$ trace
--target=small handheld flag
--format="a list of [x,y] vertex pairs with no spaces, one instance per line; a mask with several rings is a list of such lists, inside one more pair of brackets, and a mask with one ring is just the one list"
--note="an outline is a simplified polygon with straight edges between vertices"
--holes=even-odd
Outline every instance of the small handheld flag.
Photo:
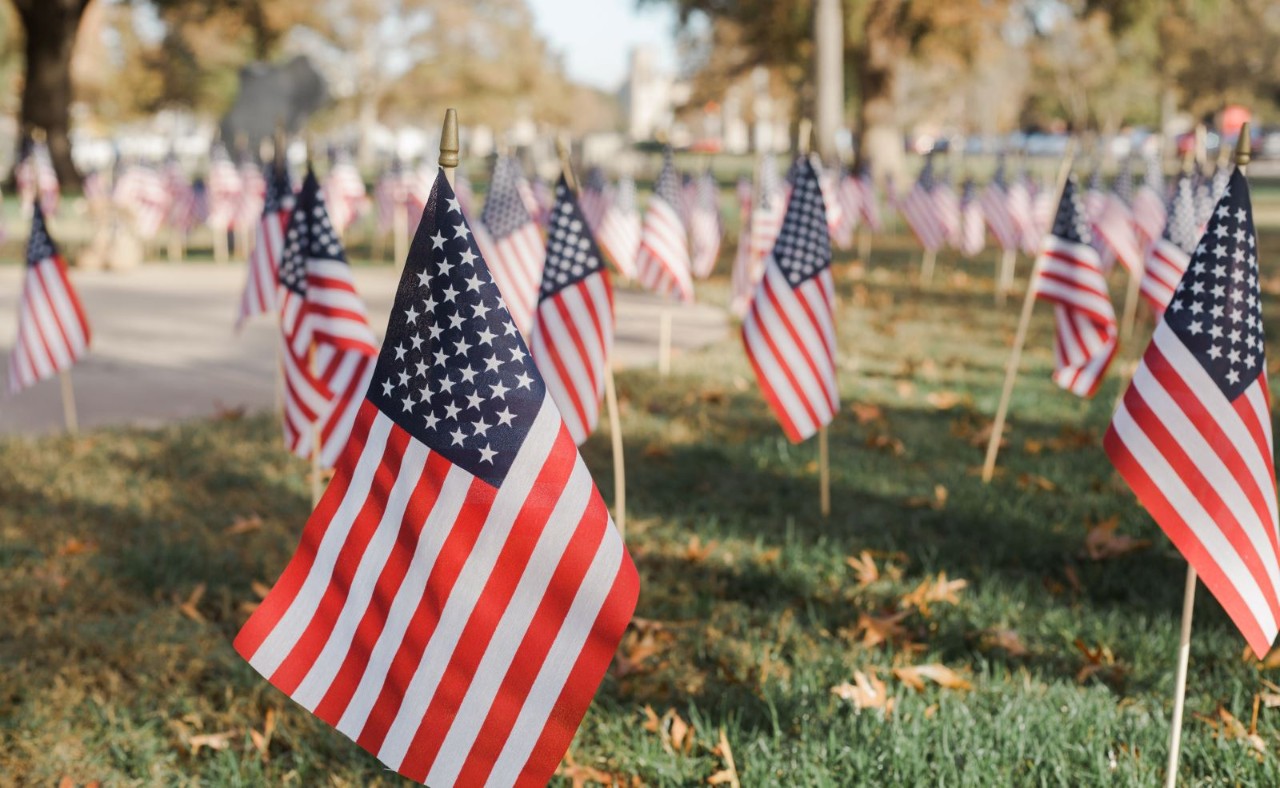
[[690,255],[685,223],[681,215],[680,182],[674,166],[671,152],[668,148],[664,154],[663,166],[648,204],[641,232],[640,246],[636,259],[636,275],[639,282],[648,289],[661,295],[672,296],[682,302],[691,302],[693,298]]

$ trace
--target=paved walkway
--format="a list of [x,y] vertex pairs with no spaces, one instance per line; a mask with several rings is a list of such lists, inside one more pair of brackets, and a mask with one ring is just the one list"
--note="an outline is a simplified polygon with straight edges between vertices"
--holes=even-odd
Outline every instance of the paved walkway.
[[[81,426],[155,425],[174,420],[209,416],[224,408],[266,409],[275,401],[275,327],[270,317],[257,318],[237,337],[232,328],[244,275],[242,266],[158,264],[123,273],[72,271],[72,278],[82,297],[94,333],[91,351],[72,372]],[[664,302],[643,292],[620,291],[617,298],[617,365],[626,366],[656,365],[658,325]],[[52,379],[14,396],[0,393],[0,434],[46,433],[62,429],[63,418],[58,381]],[[726,315],[714,306],[673,307],[673,347],[678,350],[703,346],[723,337],[728,327]],[[366,300],[374,330],[381,336],[398,280],[398,272],[389,267],[356,267],[356,287]],[[22,271],[17,265],[0,267],[0,392],[7,392],[7,359],[16,331],[16,304]]]

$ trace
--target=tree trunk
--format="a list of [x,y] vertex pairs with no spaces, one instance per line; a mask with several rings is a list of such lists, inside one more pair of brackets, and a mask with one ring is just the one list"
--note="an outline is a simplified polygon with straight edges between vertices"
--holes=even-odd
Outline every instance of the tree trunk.
[[858,165],[869,164],[877,182],[891,175],[900,187],[903,176],[903,138],[901,125],[897,115],[894,94],[898,67],[910,51],[910,42],[902,33],[902,16],[904,0],[872,0],[865,22],[864,42],[858,54],[860,92]]
[[89,0],[13,0],[26,32],[25,59],[26,68],[21,103],[21,126],[25,133],[37,127],[45,131],[54,167],[62,187],[77,190],[81,187],[81,178],[72,161],[69,137],[70,109],[72,98],[71,61],[78,25]]
[[816,0],[814,14],[814,35],[815,45],[814,148],[829,166],[837,162],[836,139],[843,116],[844,90],[843,80],[844,70],[843,58],[845,53],[843,11],[839,0]]

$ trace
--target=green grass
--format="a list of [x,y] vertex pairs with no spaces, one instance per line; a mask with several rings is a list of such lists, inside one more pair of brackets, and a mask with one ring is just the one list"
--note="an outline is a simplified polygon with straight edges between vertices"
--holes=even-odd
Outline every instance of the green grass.
[[[1000,473],[990,487],[980,483],[981,434],[994,410],[1018,305],[992,308],[990,256],[965,264],[943,255],[934,284],[921,286],[911,243],[900,235],[878,240],[869,267],[842,257],[839,268],[842,413],[831,428],[833,515],[818,516],[814,443],[789,445],[761,401],[736,337],[675,359],[670,378],[639,369],[620,375],[630,505],[628,541],[643,581],[637,616],[647,621],[656,652],[607,676],[570,751],[577,764],[653,785],[698,784],[724,766],[713,750],[723,728],[744,785],[1151,785],[1163,777],[1184,563],[1113,473],[1098,444],[1118,389],[1115,373],[1093,401],[1080,401],[1051,384],[1052,328],[1047,309],[1037,311],[1015,396]],[[114,785],[399,784],[374,759],[271,688],[230,649],[258,583],[272,583],[293,550],[309,508],[304,464],[284,456],[272,418],[251,416],[144,431],[110,430],[70,437],[0,442],[0,784],[55,785],[63,776]],[[1243,640],[1203,588],[1197,598],[1182,770],[1187,785],[1280,784],[1280,711],[1262,708],[1256,730],[1267,751],[1258,755],[1242,739],[1219,737],[1205,719],[1222,707],[1249,726],[1255,695],[1280,675],[1242,658]],[[866,648],[856,633],[859,618],[900,612],[902,596],[939,572],[967,582],[955,600],[907,610],[898,642]],[[1088,524],[1119,515],[1121,533],[1152,540],[1153,547],[1110,560],[1090,561],[1083,546]],[[858,709],[830,692],[858,672],[877,674],[895,699],[892,713]],[[890,672],[894,666],[940,662],[966,676],[973,690],[911,689]],[[644,725],[646,705],[660,716],[672,709],[693,727],[693,744],[673,749]],[[583,450],[607,500],[613,497],[608,435],[595,435]],[[844,559],[873,550],[883,578],[864,586]],[[1265,274],[1276,276],[1280,236],[1274,223],[1263,228]],[[723,304],[728,287],[722,277],[700,288],[700,298]],[[264,755],[252,742],[271,711],[276,729]],[[188,746],[200,734],[226,734],[222,751]],[[1114,659],[1092,671],[1076,640]],[[226,528],[254,513],[262,526],[237,534]],[[1278,288],[1270,287],[1265,309],[1276,326]],[[624,642],[623,653],[637,657],[638,630]],[[1013,629],[1025,650],[995,638]]]

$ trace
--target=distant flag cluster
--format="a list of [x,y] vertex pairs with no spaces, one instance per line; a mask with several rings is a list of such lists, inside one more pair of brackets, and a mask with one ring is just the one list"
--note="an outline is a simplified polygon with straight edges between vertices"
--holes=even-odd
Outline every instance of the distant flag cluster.
[[368,210],[369,200],[364,182],[349,152],[344,149],[337,149],[332,154],[330,167],[323,185],[324,202],[328,208],[332,223],[339,236],[344,235],[351,225]]
[[282,161],[269,166],[262,213],[258,224],[253,248],[249,254],[248,271],[236,323],[237,330],[251,317],[273,311],[276,303],[276,293],[279,283],[279,269],[284,250],[284,237],[294,204],[294,194],[286,166]]
[[[529,336],[541,281],[546,249],[540,228],[521,193],[521,183],[527,183],[522,176],[518,160],[509,155],[498,158],[480,220],[482,230],[477,234],[480,250],[505,301],[506,306],[523,336]],[[443,244],[446,239],[441,236],[432,243]],[[457,232],[469,231],[464,223]]]
[[32,205],[38,195],[45,216],[57,213],[60,201],[60,186],[48,147],[45,143],[27,139],[24,144],[25,151],[17,168],[15,174],[19,197],[24,206]]
[[690,255],[685,222],[681,214],[680,184],[670,149],[664,152],[663,165],[645,213],[636,260],[636,278],[647,289],[682,302],[691,302],[693,298]]

